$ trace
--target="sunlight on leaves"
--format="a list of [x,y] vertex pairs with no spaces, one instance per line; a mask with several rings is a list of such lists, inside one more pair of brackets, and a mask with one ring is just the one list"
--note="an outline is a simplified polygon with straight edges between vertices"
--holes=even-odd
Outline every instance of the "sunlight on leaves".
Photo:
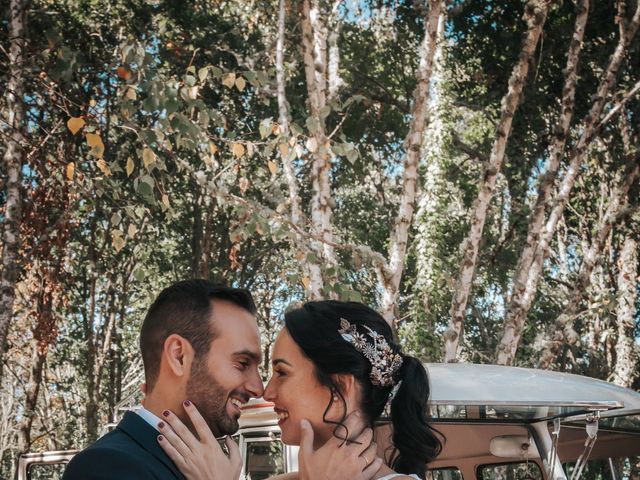
[[242,157],[245,153],[245,147],[240,143],[235,142],[237,143],[233,143],[232,148],[232,152],[235,157],[238,158]]
[[232,72],[224,76],[222,82],[226,87],[231,88],[235,85],[236,79],[236,74]]
[[149,169],[149,166],[153,164],[156,160],[156,156],[154,152],[149,148],[144,148],[142,154],[144,167],[148,169]]
[[67,125],[70,131],[75,135],[78,131],[84,127],[85,123],[86,123],[84,119],[80,117],[72,117],[67,121]]
[[71,163],[67,164],[66,171],[66,176],[69,181],[73,181],[74,178],[75,166],[74,162],[69,162]]
[[88,144],[91,148],[90,154],[97,157],[101,159],[104,154],[104,145],[101,137],[99,134],[91,133],[86,133],[86,140]]

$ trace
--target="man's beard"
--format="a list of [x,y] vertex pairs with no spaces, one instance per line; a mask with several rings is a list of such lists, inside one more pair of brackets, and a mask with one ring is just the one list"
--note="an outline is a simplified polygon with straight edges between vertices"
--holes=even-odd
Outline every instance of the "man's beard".
[[186,389],[187,397],[196,407],[216,437],[235,433],[239,427],[238,420],[229,416],[226,410],[229,394],[216,380],[208,371],[205,359],[198,359],[194,364],[192,370]]

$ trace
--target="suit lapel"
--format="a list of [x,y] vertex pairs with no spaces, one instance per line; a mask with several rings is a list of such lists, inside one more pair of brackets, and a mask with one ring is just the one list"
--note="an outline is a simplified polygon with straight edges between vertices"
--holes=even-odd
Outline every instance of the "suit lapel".
[[159,445],[157,441],[158,431],[155,429],[137,414],[133,412],[126,412],[122,420],[117,427],[129,436],[143,448],[150,453],[169,469],[179,479],[185,478],[179,471],[171,459],[166,454]]

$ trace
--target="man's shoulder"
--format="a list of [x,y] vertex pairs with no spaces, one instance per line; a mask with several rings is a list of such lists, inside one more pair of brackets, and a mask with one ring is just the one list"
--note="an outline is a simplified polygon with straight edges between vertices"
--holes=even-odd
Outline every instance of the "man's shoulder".
[[132,449],[142,448],[138,445],[139,444],[117,426],[115,429],[109,432],[100,438],[83,450],[77,454],[75,458],[81,455],[93,455],[97,453],[103,453],[121,450],[125,453],[131,452]]
[[90,479],[141,478],[139,479],[154,478],[148,467],[152,457],[134,441],[122,432],[115,429],[73,457],[65,469],[64,480]]

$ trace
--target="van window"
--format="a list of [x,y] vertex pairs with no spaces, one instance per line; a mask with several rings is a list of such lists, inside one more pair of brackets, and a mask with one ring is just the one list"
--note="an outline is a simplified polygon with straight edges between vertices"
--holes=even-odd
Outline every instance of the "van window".
[[248,440],[246,446],[245,472],[247,480],[263,480],[272,476],[285,473],[283,449],[283,443],[279,440]]
[[29,466],[27,473],[28,480],[61,480],[66,464],[67,463],[47,464],[42,464],[34,463]]
[[426,480],[463,480],[462,474],[458,469],[454,467],[444,468],[428,470],[426,474]]
[[[623,457],[593,460],[588,461],[581,476],[581,480],[635,480],[640,478],[640,456]],[[562,465],[569,479],[575,466],[574,462]]]
[[520,462],[517,463],[481,465],[478,469],[478,480],[543,480],[542,474],[538,465],[533,462]]

